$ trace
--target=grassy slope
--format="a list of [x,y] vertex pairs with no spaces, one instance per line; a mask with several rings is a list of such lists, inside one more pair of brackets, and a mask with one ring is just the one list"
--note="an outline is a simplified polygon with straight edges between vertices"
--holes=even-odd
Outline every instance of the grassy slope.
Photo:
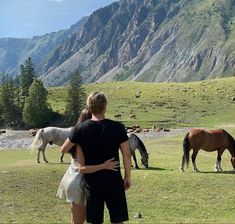
[[[212,172],[217,153],[198,152],[197,163],[200,173],[193,173],[190,167],[183,175],[178,169],[182,154],[182,143],[183,135],[178,136],[144,141],[150,154],[150,170],[132,170],[133,187],[127,193],[130,219],[129,223],[234,223],[235,218],[234,209],[235,200],[234,196],[234,172],[229,172],[231,168],[228,151],[223,156],[222,166],[227,172],[221,173]],[[203,82],[183,83],[163,83],[159,84],[123,82],[86,85],[87,93],[98,90],[104,91],[108,95],[109,101],[108,116],[113,118],[114,114],[121,113],[123,122],[128,125],[139,123],[145,128],[154,124],[171,127],[178,126],[195,126],[218,127],[225,128],[235,137],[235,124],[234,115],[235,103],[230,100],[235,94],[235,78],[227,78]],[[58,200],[55,196],[58,185],[69,163],[69,157],[67,155],[65,164],[58,164],[60,154],[57,149],[49,148],[46,153],[50,164],[36,164],[36,152],[31,153],[27,150],[0,150],[0,223],[69,223],[69,205],[62,200]],[[64,107],[64,97],[66,91],[62,88],[50,89],[50,101],[53,108],[62,112]],[[138,220],[133,217],[136,212],[140,212],[144,218]],[[135,112],[137,118],[132,120],[128,115]],[[140,98],[135,98],[135,92],[142,91]],[[106,211],[105,218],[105,223],[109,223]]]
[[[123,115],[120,119],[126,126],[135,125],[137,124],[145,128],[154,126],[159,127],[199,126],[210,127],[226,126],[234,119],[235,107],[235,102],[232,102],[232,97],[235,97],[235,77],[230,78],[216,79],[201,82],[179,83],[152,83],[130,82],[117,82],[98,84],[90,84],[85,86],[87,94],[93,91],[104,91],[108,97],[108,102],[107,117],[113,119],[115,114],[119,114]],[[66,87],[49,88],[49,101],[53,109],[63,114],[65,106]],[[136,99],[135,95],[137,91],[141,91],[140,97]],[[130,114],[136,114],[136,118],[130,118]]]

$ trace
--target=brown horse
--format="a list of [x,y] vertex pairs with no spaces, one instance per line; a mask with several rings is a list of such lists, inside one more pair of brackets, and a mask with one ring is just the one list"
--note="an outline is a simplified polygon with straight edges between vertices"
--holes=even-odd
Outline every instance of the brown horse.
[[228,149],[231,155],[231,161],[234,171],[235,169],[235,141],[234,139],[229,133],[222,129],[214,130],[208,130],[200,128],[192,128],[186,135],[183,141],[183,151],[182,162],[180,168],[181,171],[184,172],[184,167],[186,162],[188,168],[189,162],[189,153],[191,149],[193,149],[193,153],[191,159],[192,159],[193,169],[196,173],[200,171],[198,170],[195,162],[197,154],[200,149],[204,150],[208,152],[216,151],[217,149],[217,158],[216,163],[214,169],[216,171],[222,171],[221,164],[221,157],[223,153],[226,149]]

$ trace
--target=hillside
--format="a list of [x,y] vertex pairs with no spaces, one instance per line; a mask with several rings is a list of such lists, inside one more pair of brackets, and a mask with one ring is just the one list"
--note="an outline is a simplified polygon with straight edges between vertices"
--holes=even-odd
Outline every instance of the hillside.
[[[166,0],[162,1],[150,0],[122,0],[96,11],[89,17],[82,30],[76,38],[69,41],[62,46],[56,55],[52,56],[55,61],[62,64],[43,77],[43,81],[50,86],[57,85],[68,77],[68,72],[77,68],[82,72],[83,79],[85,83],[96,82],[103,82],[113,80],[133,80],[153,82],[172,81],[179,81],[201,80],[224,76],[230,76],[235,74],[235,46],[234,42],[235,36],[235,2],[230,0]],[[45,64],[45,70],[50,69],[50,65]]]
[[67,30],[48,34],[30,39],[0,39],[0,70],[15,74],[19,66],[30,55],[37,68],[37,72],[46,86],[59,86],[67,84],[70,72],[79,69],[84,83],[131,80],[150,82],[180,82],[209,79],[218,77],[235,76],[235,0],[120,0],[97,10],[90,15]]
[[[69,29],[63,30],[56,32],[49,33],[42,36],[36,36],[32,38],[0,38],[0,73],[5,72],[11,75],[15,76],[19,70],[20,64],[24,64],[25,60],[29,57],[31,57],[36,66],[36,70],[39,75],[42,72],[41,69],[42,66],[50,55],[53,55],[56,48],[57,48],[68,39],[70,39],[73,35],[79,31],[86,20],[86,17],[70,27]],[[55,64],[55,62],[52,63]]]
[[[150,128],[154,125],[157,127],[165,127],[169,128],[178,127],[194,127],[196,126],[217,128],[220,127],[225,128],[231,124],[234,119],[235,111],[235,77],[195,82],[179,83],[148,83],[127,81],[123,82],[116,82],[93,84],[84,85],[87,94],[94,91],[103,91],[108,96],[108,102],[107,117],[123,122],[126,126],[139,125],[143,128]],[[49,101],[54,111],[61,113],[64,112],[65,105],[66,87],[49,87]],[[113,117],[118,114],[122,116],[119,118]],[[134,114],[134,119],[130,116]]]

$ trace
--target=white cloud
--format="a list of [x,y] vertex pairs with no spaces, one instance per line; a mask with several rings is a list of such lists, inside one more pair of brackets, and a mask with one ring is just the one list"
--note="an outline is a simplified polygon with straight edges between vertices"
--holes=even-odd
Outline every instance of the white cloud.
[[50,1],[57,2],[61,2],[65,0],[48,0]]

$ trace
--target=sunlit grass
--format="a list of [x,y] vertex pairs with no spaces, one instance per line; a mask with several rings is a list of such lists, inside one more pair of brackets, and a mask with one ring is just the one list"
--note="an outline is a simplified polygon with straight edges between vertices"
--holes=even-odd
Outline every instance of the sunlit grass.
[[[96,84],[91,84],[84,86],[87,94],[94,91],[102,91],[107,95],[108,99],[107,117],[114,119],[115,115],[119,114],[122,116],[118,119],[127,126],[138,125],[144,128],[149,128],[154,125],[157,127],[190,127],[194,126],[211,127],[227,123],[234,119],[235,113],[235,102],[231,99],[235,98],[235,77],[231,78],[224,78],[204,81],[200,82],[180,83],[153,83],[131,82],[116,82]],[[65,105],[66,87],[49,88],[49,101],[54,111],[64,114]],[[131,114],[135,114],[135,118],[131,118]]]
[[[194,173],[191,166],[187,169],[185,173],[180,173],[178,169],[181,161],[182,151],[182,143],[183,135],[149,140],[145,144],[149,153],[150,161],[149,159],[150,168],[137,170],[132,168],[132,187],[127,193],[130,221],[127,223],[233,223],[235,218],[234,179],[234,173],[229,171],[232,169],[229,159],[230,159],[229,153],[225,152],[222,158],[222,166],[226,172],[220,173],[214,173],[213,168],[216,157],[216,152],[208,153],[200,150],[197,159],[197,165],[201,173]],[[47,151],[47,157],[50,162],[49,164],[42,163],[37,165],[36,160],[36,151],[31,154],[29,150],[10,150],[0,151],[0,199],[1,203],[0,216],[0,223],[69,223],[70,206],[63,200],[57,199],[55,195],[60,181],[65,171],[69,165],[70,156],[66,156],[64,165],[59,163],[60,154],[58,148],[49,148]],[[134,218],[135,213],[140,212],[142,216],[141,220]],[[109,223],[108,215],[106,210],[105,217],[105,223]],[[235,135],[235,130],[233,127],[230,132]],[[139,164],[139,154],[137,154]]]

